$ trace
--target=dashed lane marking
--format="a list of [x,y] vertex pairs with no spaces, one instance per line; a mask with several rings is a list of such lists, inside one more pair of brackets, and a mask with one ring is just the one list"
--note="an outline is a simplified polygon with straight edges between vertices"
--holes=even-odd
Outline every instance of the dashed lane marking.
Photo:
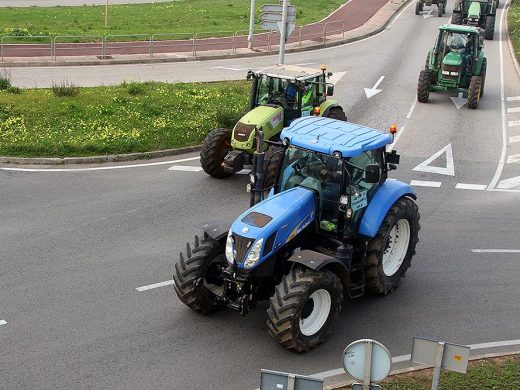
[[520,96],[515,96],[513,97],[507,97],[507,101],[520,101]]
[[510,189],[515,187],[520,186],[520,176],[516,176],[518,177],[513,177],[508,179],[504,179],[500,181],[497,187],[499,189]]
[[512,155],[508,156],[507,161],[507,163],[519,163],[520,161],[520,154],[514,154],[516,155]]
[[7,324],[8,323],[4,320],[0,320],[0,326],[3,325]]
[[457,183],[455,187],[456,189],[475,190],[482,191],[486,189],[487,187],[487,185],[474,184],[458,183]]
[[443,182],[433,181],[429,181],[415,180],[411,180],[410,184],[413,186],[429,187],[433,187],[437,188],[441,187],[442,183]]
[[183,171],[194,172],[198,172],[203,170],[203,168],[199,166],[189,166],[179,165],[175,165],[167,169],[173,171]]
[[516,107],[512,108],[508,108],[507,111],[508,114],[515,113],[516,113],[520,112],[520,107]]
[[476,253],[520,253],[520,249],[471,249],[471,252]]
[[157,283],[136,288],[137,291],[141,292],[149,290],[166,286],[175,284],[174,283],[174,280],[169,280],[165,281]]
[[510,121],[508,122],[508,126],[511,127],[520,126],[520,120],[516,120],[514,121]]
[[517,136],[513,136],[509,137],[509,143],[512,144],[510,143],[515,143],[520,142],[520,135],[515,135]]

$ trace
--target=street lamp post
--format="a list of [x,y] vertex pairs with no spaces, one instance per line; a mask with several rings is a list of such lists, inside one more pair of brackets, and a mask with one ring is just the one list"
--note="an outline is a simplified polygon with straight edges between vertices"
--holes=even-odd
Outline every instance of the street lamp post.
[[108,27],[108,12],[109,0],[106,0],[105,9],[105,28]]
[[248,49],[252,49],[253,47],[254,26],[255,16],[255,0],[251,0],[250,17],[250,22],[248,38]]

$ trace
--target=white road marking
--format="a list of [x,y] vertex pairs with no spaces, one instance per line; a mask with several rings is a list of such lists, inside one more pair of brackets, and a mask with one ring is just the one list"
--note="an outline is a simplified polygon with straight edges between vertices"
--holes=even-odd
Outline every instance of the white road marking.
[[307,63],[302,63],[294,64],[297,66],[306,66],[316,64],[313,62],[305,62]]
[[516,113],[520,112],[520,107],[516,107],[512,108],[508,108],[507,111],[508,114],[515,113]]
[[520,162],[520,154],[515,154],[517,155],[512,155],[508,156],[507,161],[507,163],[516,163]]
[[508,126],[511,127],[520,126],[520,120],[516,120],[514,121],[510,121],[508,122]]
[[406,128],[407,123],[411,117],[415,109],[417,103],[417,99],[414,99],[409,111],[406,116],[406,118],[400,129],[398,129],[398,132],[394,135],[394,139],[392,143],[387,146],[387,151],[392,151],[396,144],[399,139],[404,132]]
[[513,136],[509,137],[509,143],[512,144],[510,143],[515,143],[520,142],[520,135],[515,135],[517,136]]
[[194,172],[198,172],[203,170],[203,168],[199,166],[191,166],[177,165],[171,166],[173,167],[168,168],[168,170],[173,171],[181,171]]
[[520,250],[512,249],[471,249],[471,252],[478,253],[520,253]]
[[109,166],[86,168],[73,168],[67,169],[63,168],[57,169],[49,168],[51,169],[37,168],[18,168],[4,167],[0,168],[0,170],[9,171],[34,172],[82,172],[89,171],[110,170],[132,168],[147,167],[151,166],[166,165],[170,165],[181,162],[192,161],[200,159],[198,155],[197,157],[194,157],[176,160],[166,161],[151,163],[135,164],[116,166]]
[[490,190],[494,188],[497,184],[503,171],[506,154],[507,142],[506,112],[505,105],[504,69],[503,40],[503,23],[505,15],[509,6],[509,2],[506,0],[506,3],[501,13],[499,28],[499,37],[498,41],[499,43],[500,65],[500,86],[502,129],[502,149],[501,153],[495,174],[490,183],[487,189]]
[[250,172],[251,174],[251,169],[243,169],[240,171],[236,172],[236,174],[245,175],[249,174]]
[[459,111],[467,102],[467,98],[464,98],[462,92],[459,92],[457,97],[450,97],[451,100]]
[[474,184],[458,183],[457,183],[455,187],[457,189],[476,190],[482,191],[486,189],[487,187],[487,185]]
[[429,181],[415,180],[411,180],[410,185],[414,186],[429,187],[433,187],[437,188],[441,187],[442,183],[443,182],[433,181]]
[[432,15],[433,11],[434,10],[429,10],[431,11],[427,11],[427,12],[422,14],[424,19],[434,16]]
[[[493,348],[517,346],[520,345],[520,338],[515,340],[511,340],[492,342],[475,344],[467,345],[473,350],[477,350]],[[338,368],[336,369],[330,370],[310,375],[311,377],[319,379],[324,379],[335,376],[345,374],[344,368]],[[392,357],[392,363],[396,363],[409,361],[411,359],[411,355],[410,354],[406,355],[403,355]]]
[[515,187],[520,186],[520,176],[516,176],[518,177],[513,177],[508,179],[504,179],[500,181],[497,187],[499,189],[510,189]]
[[384,80],[385,76],[380,76],[380,77],[376,82],[372,88],[364,88],[364,91],[366,95],[367,99],[369,99],[374,96],[381,92],[382,92],[382,90],[377,88],[381,83]]
[[0,320],[0,326],[3,325],[7,324],[8,323],[4,320]]
[[[455,176],[453,153],[451,143],[450,143],[423,162],[416,166],[413,170],[415,171],[419,171],[451,176]],[[430,166],[429,164],[436,160],[438,158],[446,152],[446,167],[440,167]]]
[[507,101],[520,101],[520,96],[515,96],[513,97],[507,97]]
[[149,290],[166,286],[174,284],[174,280],[168,280],[166,281],[157,283],[145,286],[139,287],[136,288],[137,291],[141,292]]
[[243,71],[247,70],[247,68],[239,67],[232,67],[220,66],[217,66],[209,68],[212,69],[221,69],[226,70],[239,71]]

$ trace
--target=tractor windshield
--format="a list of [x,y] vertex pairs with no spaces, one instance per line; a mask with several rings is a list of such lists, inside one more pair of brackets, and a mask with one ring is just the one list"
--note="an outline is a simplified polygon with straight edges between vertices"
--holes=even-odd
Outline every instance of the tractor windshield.
[[443,34],[439,42],[439,51],[443,53],[443,57],[450,52],[456,52],[463,53],[467,51],[471,51],[470,37],[468,34],[451,31],[443,31]]
[[289,81],[289,80],[271,77],[266,75],[260,75],[258,79],[258,83],[256,101],[256,105],[273,104],[281,105],[285,110],[295,110],[298,108],[299,90],[295,83]]
[[333,232],[337,231],[337,227],[339,212],[338,207],[340,194],[343,163],[341,159],[292,146],[287,149],[282,165],[280,181],[280,191],[284,191],[298,186],[305,187],[314,191],[317,196],[319,210],[317,212],[320,228],[326,231]]

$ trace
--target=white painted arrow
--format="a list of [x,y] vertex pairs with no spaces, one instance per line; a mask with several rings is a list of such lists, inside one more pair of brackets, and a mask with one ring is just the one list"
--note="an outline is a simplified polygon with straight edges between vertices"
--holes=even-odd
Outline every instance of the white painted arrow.
[[425,19],[432,16],[433,10],[431,10],[425,13],[423,13],[423,18]]
[[382,91],[381,89],[377,89],[377,88],[383,80],[385,77],[386,76],[381,76],[372,88],[364,88],[365,93],[367,98],[368,99],[376,95]]
[[516,176],[518,177],[513,177],[509,179],[507,179],[501,180],[497,186],[498,189],[510,189],[515,187],[520,186],[520,176]]
[[508,156],[507,163],[519,163],[520,161],[520,154],[515,154],[517,155],[512,155]]
[[458,97],[452,97],[450,98],[456,107],[458,109],[459,109],[464,106],[467,102],[467,99],[463,97],[463,93],[459,92]]
[[[432,173],[453,176],[455,175],[454,166],[453,154],[452,147],[451,143],[450,143],[436,153],[420,164],[413,168],[414,171],[419,171]],[[430,164],[438,158],[446,152],[446,167],[440,167],[430,166]]]

